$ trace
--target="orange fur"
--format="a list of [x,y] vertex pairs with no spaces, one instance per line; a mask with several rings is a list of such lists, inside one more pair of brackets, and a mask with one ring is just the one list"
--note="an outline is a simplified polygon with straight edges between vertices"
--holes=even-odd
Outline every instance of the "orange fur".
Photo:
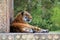
[[23,20],[23,17],[26,16],[30,19],[32,19],[32,16],[26,11],[24,11],[25,15],[24,13],[23,16],[22,16],[21,12],[17,14],[17,15],[14,20],[11,24],[11,27],[16,28],[18,28],[14,31],[19,32],[27,32],[23,30],[23,28],[27,28],[35,30],[37,32],[38,32],[42,29],[37,27],[36,27],[28,24],[28,23]]

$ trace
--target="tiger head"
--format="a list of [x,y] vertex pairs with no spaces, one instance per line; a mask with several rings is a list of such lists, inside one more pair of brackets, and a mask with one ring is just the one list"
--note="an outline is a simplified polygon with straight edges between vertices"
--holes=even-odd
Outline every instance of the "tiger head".
[[30,15],[31,14],[26,11],[21,11],[23,12],[19,12],[15,19],[17,23],[18,22],[26,23],[30,23],[32,20],[32,16]]
[[23,20],[26,22],[30,23],[32,20],[32,16],[29,14],[31,13],[29,13],[25,11],[24,10],[23,16]]

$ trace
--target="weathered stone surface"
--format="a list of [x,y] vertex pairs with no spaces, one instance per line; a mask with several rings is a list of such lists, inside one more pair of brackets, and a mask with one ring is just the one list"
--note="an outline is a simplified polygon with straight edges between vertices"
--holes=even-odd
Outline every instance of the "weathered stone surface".
[[38,34],[39,33],[35,34],[29,33],[31,34],[27,33],[16,33],[18,34],[12,33],[7,33],[9,34],[5,33],[1,33],[3,34],[0,34],[0,40],[60,40],[60,34],[54,34],[56,33],[52,34],[46,34],[48,33],[44,34],[45,33],[41,34],[40,33]]
[[8,31],[9,29],[9,11],[8,7],[9,7],[7,3],[8,3],[8,0],[0,0],[0,33],[10,32]]

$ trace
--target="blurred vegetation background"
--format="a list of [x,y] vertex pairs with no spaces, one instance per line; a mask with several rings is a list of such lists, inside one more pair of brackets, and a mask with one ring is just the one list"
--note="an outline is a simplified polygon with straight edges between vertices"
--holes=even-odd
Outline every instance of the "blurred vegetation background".
[[15,15],[19,12],[17,11],[26,10],[31,13],[31,14],[33,18],[31,23],[30,24],[35,26],[39,26],[40,28],[47,29],[51,31],[59,31],[60,29],[60,0],[14,0],[14,8],[15,16],[17,16]]

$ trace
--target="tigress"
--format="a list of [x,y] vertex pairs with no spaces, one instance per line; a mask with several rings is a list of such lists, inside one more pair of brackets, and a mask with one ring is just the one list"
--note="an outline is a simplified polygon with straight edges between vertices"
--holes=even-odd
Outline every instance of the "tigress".
[[32,20],[32,17],[30,13],[26,11],[22,11],[18,13],[13,21],[10,26],[10,32],[14,32],[15,34],[15,32],[22,33],[48,33],[49,31],[35,26],[33,26],[29,24]]

